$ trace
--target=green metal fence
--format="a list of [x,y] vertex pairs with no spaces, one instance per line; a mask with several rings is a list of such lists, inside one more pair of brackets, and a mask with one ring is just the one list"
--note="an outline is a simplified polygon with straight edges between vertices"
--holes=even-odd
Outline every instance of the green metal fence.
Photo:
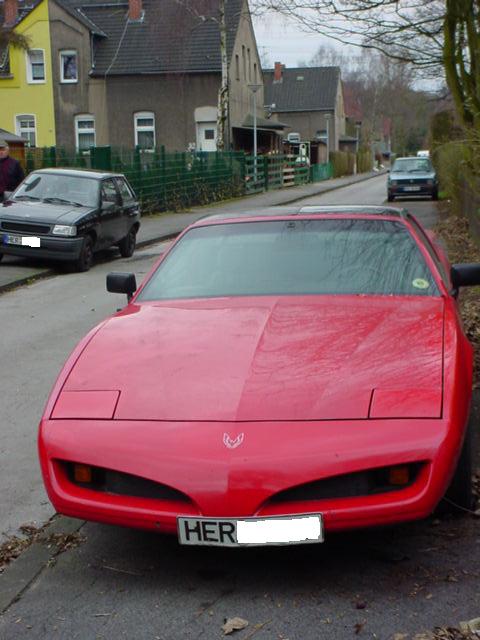
[[315,182],[326,180],[333,177],[333,168],[332,163],[329,162],[324,164],[315,164],[310,167],[310,181]]
[[85,168],[124,173],[141,200],[144,211],[178,210],[196,204],[206,204],[210,202],[244,194],[244,154],[235,152],[213,153],[168,153],[162,148],[152,153],[138,149],[125,149],[106,147],[92,147],[88,153],[69,152],[63,149],[50,148],[44,149],[31,149],[26,152],[26,171],[47,167],[62,167]]
[[316,165],[309,167],[294,156],[284,155],[259,156],[255,158],[242,152],[215,152],[167,153],[163,146],[153,152],[137,149],[93,147],[87,152],[70,151],[62,148],[40,148],[26,149],[26,172],[45,167],[84,168],[124,173],[141,200],[143,211],[179,210],[194,205],[202,204],[243,195],[304,184],[313,181],[328,179],[332,174],[331,165]]

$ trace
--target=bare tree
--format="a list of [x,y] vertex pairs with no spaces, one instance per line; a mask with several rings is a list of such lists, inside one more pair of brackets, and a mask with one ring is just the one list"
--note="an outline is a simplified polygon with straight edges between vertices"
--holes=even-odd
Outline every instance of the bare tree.
[[[252,0],[252,6],[257,14],[272,12],[283,15],[294,21],[307,31],[321,34],[345,44],[356,45],[376,50],[400,61],[410,62],[420,68],[429,69],[442,64],[442,27],[444,15],[445,0]],[[424,49],[420,43],[428,39],[429,47]]]
[[257,12],[272,11],[286,16],[300,24],[303,29],[325,35],[347,44],[353,44],[380,52],[389,58],[412,65],[424,75],[438,78],[443,72],[453,96],[456,109],[464,125],[478,136],[480,123],[480,0],[252,0]]
[[259,47],[260,64],[261,64],[262,69],[265,69],[272,68],[272,64],[269,53],[267,47]]

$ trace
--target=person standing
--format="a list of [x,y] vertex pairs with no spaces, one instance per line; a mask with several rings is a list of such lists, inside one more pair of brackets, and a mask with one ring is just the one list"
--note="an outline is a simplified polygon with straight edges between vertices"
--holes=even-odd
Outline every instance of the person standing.
[[15,159],[9,156],[9,147],[7,142],[2,138],[0,138],[0,202],[3,202],[5,192],[9,192],[14,190],[21,183],[24,178],[24,172],[19,162]]

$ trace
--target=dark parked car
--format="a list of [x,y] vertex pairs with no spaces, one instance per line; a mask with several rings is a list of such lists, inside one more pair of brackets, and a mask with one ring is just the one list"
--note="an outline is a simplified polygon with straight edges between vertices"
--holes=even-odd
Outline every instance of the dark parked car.
[[125,177],[121,174],[83,170],[57,169],[45,169],[30,173],[14,193],[9,196],[0,209],[0,260],[5,254],[65,261],[72,263],[78,271],[87,271],[91,266],[94,252],[116,244],[123,257],[129,257],[134,253],[137,233],[140,225],[140,212],[137,197]]
[[387,189],[388,191],[388,201],[393,201],[396,197],[403,196],[429,196],[434,200],[438,200],[438,182],[435,170],[429,158],[423,157],[405,157],[396,159],[388,179]]

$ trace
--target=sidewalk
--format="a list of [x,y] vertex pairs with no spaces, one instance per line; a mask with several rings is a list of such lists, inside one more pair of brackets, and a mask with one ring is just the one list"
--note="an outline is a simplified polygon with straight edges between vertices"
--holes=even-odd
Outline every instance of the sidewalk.
[[[350,176],[289,188],[276,190],[194,208],[184,213],[169,213],[151,216],[142,218],[140,231],[137,240],[137,247],[141,247],[174,237],[190,224],[201,218],[211,214],[227,212],[253,211],[273,206],[288,205],[308,197],[322,194],[381,175],[381,172],[372,172],[355,176]],[[0,292],[43,278],[54,275],[58,272],[46,263],[36,263],[20,258],[5,256],[0,265]]]

